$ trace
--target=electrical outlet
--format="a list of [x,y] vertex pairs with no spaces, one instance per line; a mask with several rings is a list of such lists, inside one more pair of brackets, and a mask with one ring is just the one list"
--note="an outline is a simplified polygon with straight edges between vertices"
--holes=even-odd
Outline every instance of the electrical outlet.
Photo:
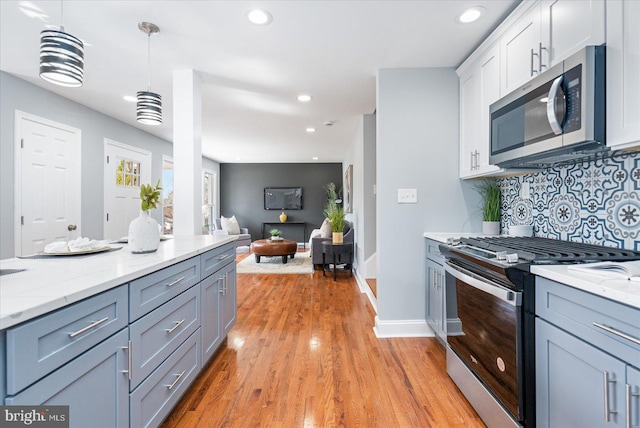
[[398,195],[398,203],[417,203],[417,189],[398,189],[397,193]]
[[521,186],[521,198],[526,200],[529,199],[530,199],[530,185],[528,182],[524,182]]

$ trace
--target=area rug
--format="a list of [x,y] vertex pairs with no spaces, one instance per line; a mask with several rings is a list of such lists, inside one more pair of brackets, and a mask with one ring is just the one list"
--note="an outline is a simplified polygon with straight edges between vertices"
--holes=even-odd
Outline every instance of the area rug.
[[273,257],[261,257],[260,263],[256,263],[253,253],[237,264],[236,268],[236,272],[240,274],[244,273],[251,274],[309,274],[313,273],[313,264],[309,252],[295,253],[294,259],[288,259],[287,263],[283,265],[281,256]]

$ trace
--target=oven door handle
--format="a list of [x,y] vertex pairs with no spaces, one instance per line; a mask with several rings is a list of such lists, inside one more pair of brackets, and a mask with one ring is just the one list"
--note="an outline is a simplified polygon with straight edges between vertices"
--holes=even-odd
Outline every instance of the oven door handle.
[[445,271],[461,281],[475,288],[492,295],[513,306],[521,306],[521,292],[516,292],[508,289],[494,282],[488,280],[448,261],[445,261]]

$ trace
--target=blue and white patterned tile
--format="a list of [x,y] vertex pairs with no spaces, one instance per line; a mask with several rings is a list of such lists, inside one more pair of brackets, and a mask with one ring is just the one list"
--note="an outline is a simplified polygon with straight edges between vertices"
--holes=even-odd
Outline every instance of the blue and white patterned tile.
[[[616,152],[612,158],[602,158],[569,166],[553,168],[519,177],[501,179],[501,188],[503,192],[502,217],[502,226],[507,228],[513,224],[525,224],[532,221],[534,225],[534,234],[538,236],[640,250],[640,152]],[[531,199],[523,199],[520,195],[521,185],[526,182],[530,183]]]

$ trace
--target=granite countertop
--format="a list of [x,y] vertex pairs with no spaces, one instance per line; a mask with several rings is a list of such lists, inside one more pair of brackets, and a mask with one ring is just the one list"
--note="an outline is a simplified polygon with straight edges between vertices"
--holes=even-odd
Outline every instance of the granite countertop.
[[581,272],[567,269],[568,265],[534,266],[531,267],[531,272],[536,275],[594,294],[635,308],[640,309],[640,282],[622,279],[618,280],[595,274]]
[[84,255],[66,256],[47,256],[39,258],[16,258],[0,260],[0,269],[25,269],[25,271],[4,275],[0,279],[0,331],[7,328],[136,279],[166,267],[236,240],[238,236],[228,235],[203,235],[199,236],[180,236],[161,242],[157,252],[146,254],[132,254],[125,245],[110,244],[119,250]]

